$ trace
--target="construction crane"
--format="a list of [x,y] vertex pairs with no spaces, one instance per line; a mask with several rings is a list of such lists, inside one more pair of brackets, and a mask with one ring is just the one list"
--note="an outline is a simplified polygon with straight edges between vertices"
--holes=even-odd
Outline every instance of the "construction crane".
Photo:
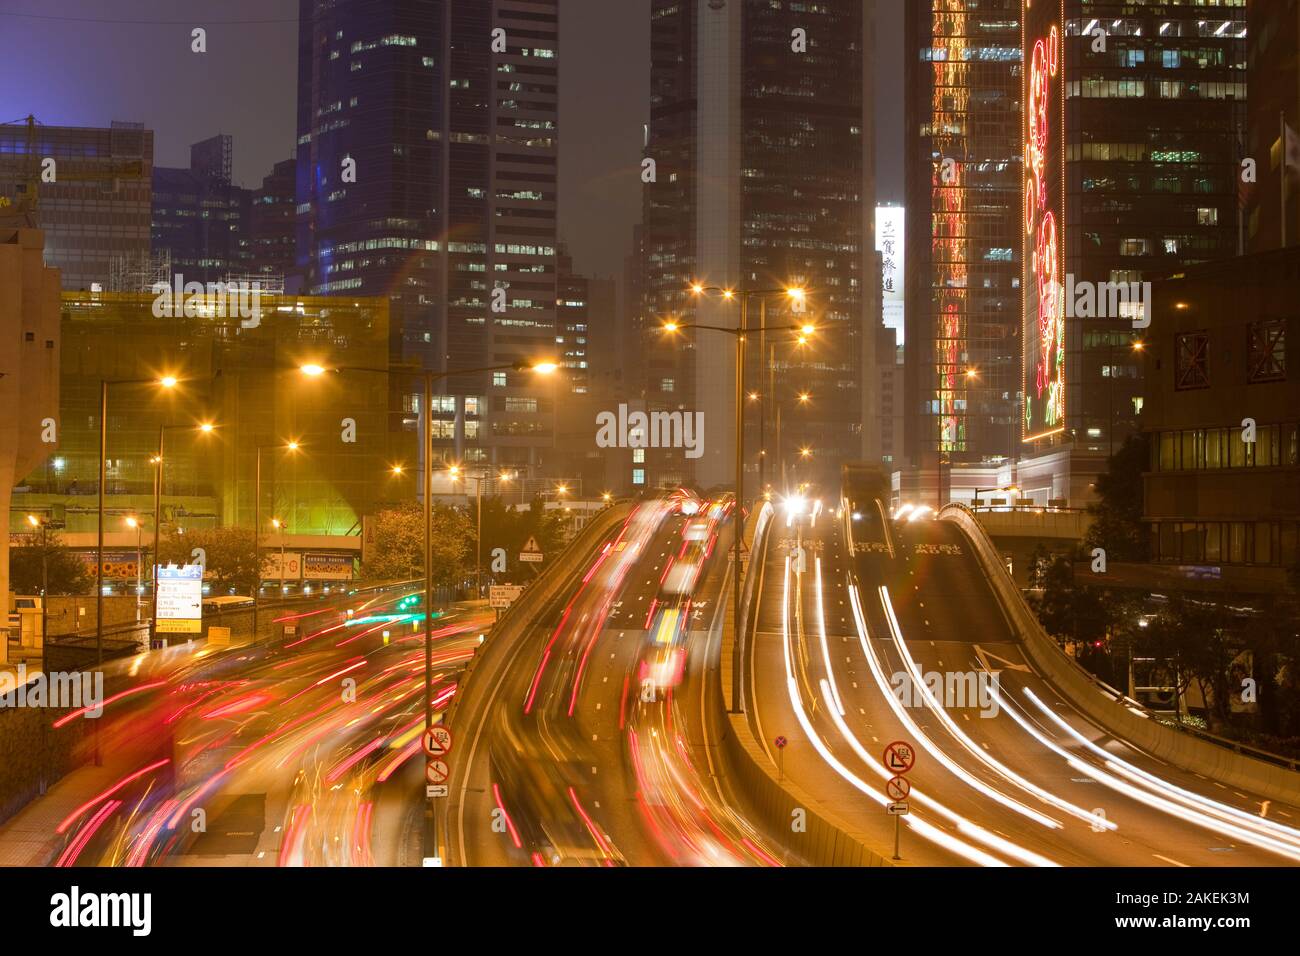
[[[12,200],[0,194],[0,225],[38,227],[39,189],[41,182],[41,157],[37,156],[36,128],[38,123],[31,113],[19,122],[26,126],[24,158],[16,176],[16,197]],[[97,162],[83,165],[77,164],[74,160],[64,159],[57,164],[55,183],[108,181],[145,179],[145,169],[143,160],[127,160],[110,163]]]

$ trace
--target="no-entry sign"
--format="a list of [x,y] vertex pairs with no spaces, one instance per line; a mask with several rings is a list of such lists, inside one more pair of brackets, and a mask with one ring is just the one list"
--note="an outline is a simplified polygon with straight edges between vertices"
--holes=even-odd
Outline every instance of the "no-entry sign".
[[910,783],[906,778],[899,776],[895,776],[886,782],[885,789],[885,794],[890,800],[895,802],[905,800],[908,796],[910,792]]
[[447,755],[452,748],[453,736],[450,730],[440,724],[429,729],[423,736],[423,749],[428,757],[441,757]]
[[915,747],[906,741],[896,741],[889,744],[884,750],[883,761],[885,768],[896,775],[905,774],[911,770],[915,763],[916,756]]
[[438,759],[431,759],[427,762],[426,769],[426,777],[427,783],[433,785],[445,783],[449,776],[449,767],[445,761]]

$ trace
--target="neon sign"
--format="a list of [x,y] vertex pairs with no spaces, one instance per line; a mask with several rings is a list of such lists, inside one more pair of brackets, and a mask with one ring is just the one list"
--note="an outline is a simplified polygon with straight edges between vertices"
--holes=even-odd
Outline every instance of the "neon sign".
[[1028,440],[1063,427],[1065,395],[1065,328],[1061,289],[1061,248],[1058,222],[1060,177],[1059,164],[1052,164],[1049,151],[1052,147],[1052,107],[1060,93],[1053,83],[1060,73],[1061,42],[1058,27],[1053,23],[1046,37],[1040,36],[1033,44],[1026,80],[1025,111],[1026,118],[1024,203],[1025,207],[1026,251],[1033,250],[1027,265],[1033,276],[1026,284],[1025,381],[1024,422]]

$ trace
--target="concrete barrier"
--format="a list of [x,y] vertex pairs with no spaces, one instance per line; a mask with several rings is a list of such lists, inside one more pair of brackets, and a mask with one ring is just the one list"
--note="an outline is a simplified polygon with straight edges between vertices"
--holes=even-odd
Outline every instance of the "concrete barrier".
[[1220,782],[1275,800],[1295,804],[1300,803],[1300,773],[1281,765],[1258,759],[1160,723],[1137,703],[1123,697],[1091,675],[1068,656],[1044,629],[1001,563],[998,552],[976,517],[963,505],[947,505],[938,516],[959,526],[971,544],[980,564],[1028,658],[1041,677],[1051,683],[1074,708],[1105,731],[1162,760]]

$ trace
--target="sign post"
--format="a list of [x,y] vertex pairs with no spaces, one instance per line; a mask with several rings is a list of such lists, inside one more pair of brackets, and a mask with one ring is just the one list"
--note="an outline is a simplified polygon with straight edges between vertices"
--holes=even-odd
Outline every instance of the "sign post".
[[788,744],[787,738],[783,735],[778,735],[774,741],[778,754],[778,781],[783,781],[784,750]]
[[449,793],[448,781],[450,774],[450,767],[444,758],[452,750],[453,736],[449,728],[442,725],[435,725],[425,732],[422,739],[422,744],[426,757],[426,799],[446,798]]
[[157,614],[154,626],[154,634],[197,634],[202,632],[202,587],[203,567],[199,565],[187,565],[180,567],[170,565],[155,567],[157,599]]
[[519,556],[519,561],[527,563],[541,563],[544,559],[544,555],[535,537],[530,536],[524,545]]
[[913,745],[905,741],[894,741],[886,746],[882,759],[884,767],[894,775],[885,783],[885,794],[890,802],[886,806],[887,813],[895,818],[895,840],[893,860],[900,860],[901,817],[909,812],[910,808],[906,800],[910,792],[910,781],[904,776],[914,767],[916,759],[916,751]]

